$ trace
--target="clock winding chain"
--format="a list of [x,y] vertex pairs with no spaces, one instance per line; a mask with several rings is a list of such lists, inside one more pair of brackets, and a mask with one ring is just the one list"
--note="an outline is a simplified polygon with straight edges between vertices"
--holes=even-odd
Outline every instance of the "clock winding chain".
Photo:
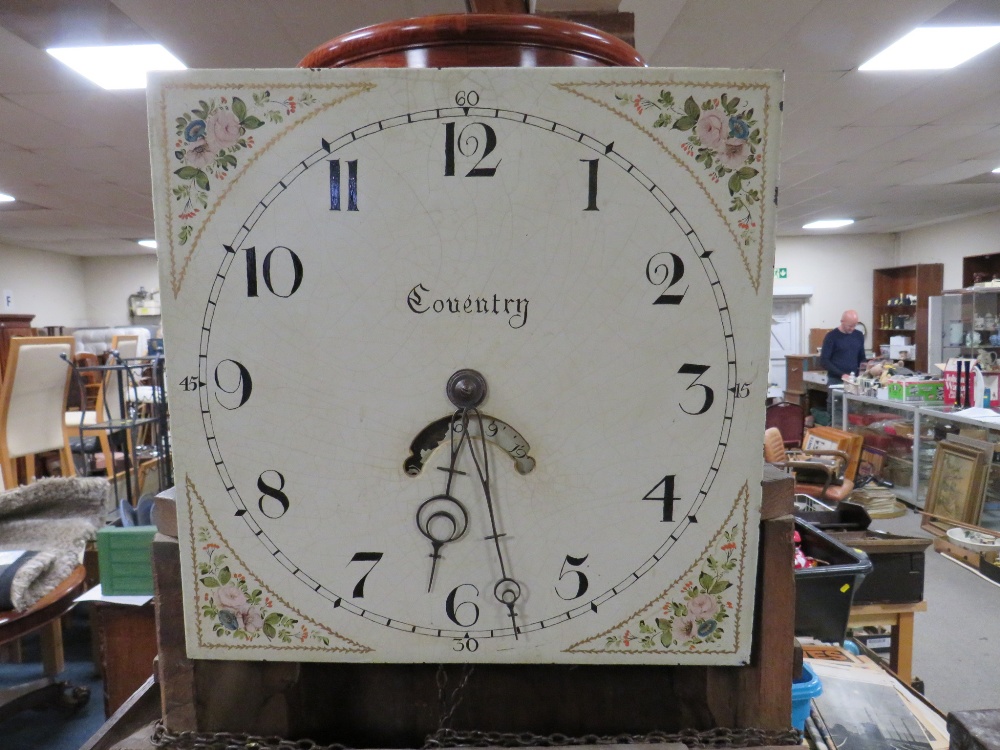
[[[802,733],[795,729],[779,730],[715,728],[701,731],[691,730],[637,734],[570,736],[558,733],[539,735],[528,732],[514,733],[471,731],[440,730],[426,738],[421,750],[462,747],[553,747],[632,744],[662,744],[679,743],[691,748],[734,748],[801,745]],[[348,750],[348,746],[339,743],[321,744],[307,738],[292,740],[278,737],[224,732],[213,733],[188,731],[172,733],[158,720],[149,741],[153,746],[167,750]]]

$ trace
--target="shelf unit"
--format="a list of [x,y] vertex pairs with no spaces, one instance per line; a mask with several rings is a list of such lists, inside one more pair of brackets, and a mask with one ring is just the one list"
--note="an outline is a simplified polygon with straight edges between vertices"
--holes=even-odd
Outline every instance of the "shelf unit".
[[[995,288],[975,288],[962,294],[962,316],[963,334],[962,357],[976,357],[977,350],[984,349],[1000,354],[1000,338],[995,338],[996,343],[991,342],[991,337],[997,337],[1000,331],[1000,287]],[[977,335],[981,339],[977,342],[971,341],[969,337]]]
[[31,323],[35,314],[0,314],[0,379],[5,374],[10,348],[10,339],[14,337],[29,336],[35,335]]
[[[892,335],[909,335],[913,341],[914,354],[904,362],[913,369],[927,372],[928,334],[928,297],[941,295],[943,288],[943,264],[917,264],[884,269],[874,269],[873,276],[872,348],[877,355],[882,345],[888,345]],[[916,304],[889,305],[890,301],[908,295],[916,295]],[[911,316],[915,325],[911,326],[896,325],[894,320]],[[890,325],[882,327],[879,323],[887,318],[893,319]]]

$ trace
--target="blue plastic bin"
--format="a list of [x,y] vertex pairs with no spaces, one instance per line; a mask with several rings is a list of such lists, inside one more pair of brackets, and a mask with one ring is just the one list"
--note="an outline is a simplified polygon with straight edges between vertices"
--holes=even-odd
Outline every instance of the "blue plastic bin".
[[792,710],[791,719],[792,727],[804,732],[806,720],[810,714],[810,700],[822,694],[822,685],[818,677],[808,665],[804,663],[802,676],[800,680],[793,681],[792,688]]

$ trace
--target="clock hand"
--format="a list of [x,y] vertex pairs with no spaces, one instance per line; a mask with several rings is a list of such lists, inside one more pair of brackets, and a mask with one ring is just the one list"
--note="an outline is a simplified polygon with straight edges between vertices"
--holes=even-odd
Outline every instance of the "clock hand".
[[510,617],[515,638],[518,639],[518,631],[516,621],[515,605],[521,594],[521,586],[511,578],[503,577],[496,585],[494,589],[494,595],[498,601],[506,606]]
[[[494,595],[500,603],[507,606],[516,640],[518,636],[516,621],[515,605],[521,594],[521,587],[516,581],[508,576],[500,540],[505,534],[498,531],[490,484],[489,463],[487,447],[483,438],[482,445],[482,461],[478,458],[473,442],[469,440],[469,449],[474,461],[483,491],[490,519],[492,534],[485,538],[493,540],[500,566],[501,578],[494,588]],[[480,436],[484,436],[482,418],[478,410],[473,407],[466,410],[463,419],[468,424],[468,412],[472,413],[478,422]]]
[[[493,540],[500,567],[501,577],[494,589],[494,597],[508,609],[515,638],[518,638],[515,606],[521,595],[521,585],[508,575],[500,539],[504,534],[498,530],[490,483],[488,451],[482,417],[477,407],[485,400],[488,388],[484,376],[475,370],[463,369],[454,373],[447,383],[446,392],[449,399],[458,410],[452,422],[452,434],[459,423],[462,427],[458,449],[469,434],[470,415],[475,418],[481,441],[482,458],[478,457],[473,440],[468,439],[469,451],[472,456],[484,495],[490,520],[492,534],[485,538]],[[453,438],[452,466],[458,453]]]
[[[436,495],[425,501],[419,506],[416,516],[417,529],[432,542],[432,564],[428,584],[428,593],[432,588],[434,576],[442,545],[463,537],[468,526],[469,516],[463,504],[451,495],[451,486],[455,474],[465,474],[456,468],[458,457],[467,434],[468,418],[461,414],[462,423],[454,422],[461,416],[457,413],[452,421],[451,438],[451,453],[449,467],[437,467],[448,474],[444,494]],[[458,424],[462,424],[463,428],[456,444],[455,438]]]

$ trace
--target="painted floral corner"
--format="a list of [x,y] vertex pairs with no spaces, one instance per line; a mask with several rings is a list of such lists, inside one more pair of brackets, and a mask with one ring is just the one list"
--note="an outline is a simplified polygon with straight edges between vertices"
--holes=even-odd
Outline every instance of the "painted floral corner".
[[635,632],[628,628],[605,637],[606,649],[631,650],[637,648],[646,650],[679,648],[694,651],[704,644],[712,644],[721,640],[726,632],[723,624],[730,616],[729,612],[735,606],[731,596],[726,594],[733,586],[731,575],[738,563],[737,544],[738,527],[734,526],[723,532],[723,543],[718,550],[719,555],[708,555],[697,576],[685,581],[681,587],[681,596],[662,605],[662,617],[654,617],[652,624],[641,619]]
[[182,246],[190,240],[194,232],[192,220],[209,206],[209,198],[213,184],[223,182],[257,144],[251,132],[281,123],[299,110],[314,107],[316,98],[308,92],[275,100],[268,89],[251,93],[250,104],[236,96],[203,100],[174,120],[176,136],[173,157],[181,165],[173,171],[172,194],[176,203],[177,217],[181,222],[177,231],[177,240]]
[[699,102],[690,95],[679,105],[674,93],[668,90],[661,90],[655,100],[640,93],[615,93],[620,106],[633,107],[639,116],[655,116],[652,128],[667,128],[688,134],[681,146],[682,151],[704,170],[703,174],[714,183],[725,182],[731,200],[727,211],[735,218],[742,244],[749,247],[761,213],[762,189],[761,165],[762,159],[762,132],[752,108],[738,96],[730,96],[726,93]]
[[196,531],[199,548],[197,556],[198,580],[208,590],[199,597],[198,605],[200,617],[209,624],[218,637],[239,641],[254,642],[264,638],[266,642],[291,644],[311,642],[329,646],[331,641],[327,636],[310,629],[286,613],[275,609],[272,599],[259,588],[250,588],[245,574],[233,571],[229,558],[221,546],[213,541],[212,532],[203,526]]

